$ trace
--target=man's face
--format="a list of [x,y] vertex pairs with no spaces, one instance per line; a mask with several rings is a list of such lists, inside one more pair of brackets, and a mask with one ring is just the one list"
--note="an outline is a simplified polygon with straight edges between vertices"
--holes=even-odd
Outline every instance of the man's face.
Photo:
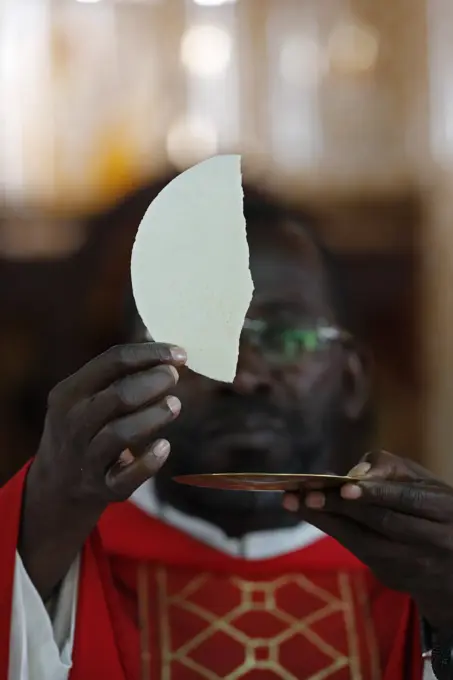
[[[271,230],[255,228],[249,232],[250,264],[255,290],[241,341],[237,375],[233,384],[219,383],[184,369],[180,372],[180,380],[174,392],[182,402],[182,413],[163,435],[169,438],[173,452],[159,475],[158,487],[168,488],[174,475],[197,473],[235,472],[306,473],[312,472],[343,471],[336,461],[336,443],[344,418],[346,350],[340,339],[323,339],[321,327],[335,331],[335,319],[326,297],[319,254],[307,235],[289,225]],[[281,500],[274,494],[252,494],[244,492],[223,492],[178,486],[177,492],[190,505],[210,507],[215,511],[235,512],[260,505],[269,509]]]

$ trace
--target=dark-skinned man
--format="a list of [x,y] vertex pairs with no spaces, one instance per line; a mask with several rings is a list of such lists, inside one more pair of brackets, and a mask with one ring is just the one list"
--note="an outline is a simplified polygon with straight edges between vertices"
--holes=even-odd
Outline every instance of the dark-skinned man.
[[[184,349],[150,341],[113,348],[58,385],[50,394],[41,445],[32,463],[1,490],[3,553],[0,571],[0,676],[14,680],[136,680],[254,679],[421,680],[425,671],[419,639],[423,616],[446,651],[453,626],[453,490],[404,460],[381,453],[364,461],[358,472],[366,472],[368,480],[329,494],[289,495],[210,491],[180,486],[171,481],[175,474],[222,471],[347,472],[364,452],[368,403],[366,371],[349,334],[330,260],[306,220],[246,191],[245,206],[255,293],[243,330],[237,375],[233,385],[218,384],[186,370]],[[165,295],[165,282],[155,295]]]

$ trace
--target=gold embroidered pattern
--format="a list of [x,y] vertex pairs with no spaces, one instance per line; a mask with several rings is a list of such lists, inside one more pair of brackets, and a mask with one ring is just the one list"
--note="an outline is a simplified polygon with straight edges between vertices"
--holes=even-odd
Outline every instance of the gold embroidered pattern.
[[149,571],[147,563],[141,563],[138,568],[137,577],[138,609],[139,632],[140,636],[141,664],[141,680],[151,680],[151,653],[150,649],[151,637],[151,630],[149,608]]
[[[326,680],[342,669],[350,680],[364,680],[361,667],[351,575],[339,573],[337,587],[335,594],[315,584],[303,575],[291,574],[269,581],[250,581],[235,577],[221,579],[227,587],[234,587],[237,592],[236,603],[227,611],[220,612],[213,606],[214,596],[201,598],[205,602],[209,602],[209,609],[197,600],[197,595],[212,582],[212,574],[200,574],[188,580],[179,588],[175,588],[165,568],[159,568],[156,573],[158,601],[159,640],[162,665],[161,680],[170,680],[174,677],[184,677],[183,668],[187,669],[190,678],[197,677],[209,680],[237,680],[245,677],[254,670],[262,670],[274,677],[284,680]],[[223,661],[231,656],[231,666],[227,671],[223,668],[221,675],[206,662],[206,649],[211,656],[220,639],[234,645],[240,652],[232,654],[223,653]],[[282,606],[281,592],[288,586],[299,590],[299,594],[308,601],[308,612],[291,611],[290,596]],[[320,631],[320,622],[335,615],[337,637],[327,640]],[[182,628],[188,616],[197,629],[188,639],[179,639],[175,628]],[[287,659],[296,656],[299,665],[301,657],[313,666],[303,679],[300,674],[300,665],[293,669]],[[259,637],[252,632],[257,628],[256,614],[265,622],[265,636]],[[287,654],[288,644],[295,645],[296,653]]]
[[381,674],[379,651],[378,643],[372,619],[371,609],[364,576],[363,574],[358,574],[356,579],[358,592],[358,598],[360,606],[363,612],[363,618],[366,641],[370,658],[371,680],[380,680]]

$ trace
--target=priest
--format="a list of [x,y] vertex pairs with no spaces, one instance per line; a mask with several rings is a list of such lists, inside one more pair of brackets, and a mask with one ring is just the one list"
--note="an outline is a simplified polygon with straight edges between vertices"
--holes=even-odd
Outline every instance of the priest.
[[[306,217],[286,212],[279,204],[245,192],[245,204],[255,295],[243,331],[236,379],[232,385],[216,383],[186,369],[184,348],[144,340],[111,349],[56,386],[50,394],[41,443],[34,459],[0,491],[3,555],[0,564],[0,677],[12,680],[144,680],[249,679],[420,680],[432,670],[423,657],[420,622],[425,621],[435,641],[434,666],[440,679],[453,677],[449,657],[453,627],[453,490],[405,461],[385,454],[365,459],[357,471],[368,479],[335,492],[289,495],[210,491],[176,485],[171,479],[178,474],[221,471],[344,473],[360,459],[370,432],[367,368],[348,331],[350,318],[332,262]],[[153,294],[165,296],[165,283]]]

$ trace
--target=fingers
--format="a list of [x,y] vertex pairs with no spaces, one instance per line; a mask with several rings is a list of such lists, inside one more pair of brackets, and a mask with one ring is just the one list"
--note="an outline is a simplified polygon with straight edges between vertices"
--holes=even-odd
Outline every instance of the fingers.
[[49,395],[49,406],[56,405],[69,400],[73,402],[102,390],[112,383],[125,376],[163,364],[183,365],[187,359],[185,351],[181,348],[167,344],[150,342],[146,343],[130,344],[113,347],[87,364],[76,373],[55,387]]
[[373,451],[366,454],[358,465],[350,471],[349,475],[359,477],[366,476],[367,479],[384,479],[398,481],[429,481],[444,485],[442,481],[434,477],[432,473],[416,463],[408,459],[397,456],[386,451]]
[[453,489],[438,479],[425,469],[417,464],[386,452],[373,452],[366,455],[360,464],[351,470],[350,475],[357,477],[357,483],[344,485],[340,495],[347,500],[360,500],[361,504],[369,504],[396,511],[400,513],[421,517],[439,522],[444,522],[453,518]]
[[161,366],[148,370],[129,375],[113,383],[90,399],[85,401],[83,407],[83,418],[86,424],[84,430],[93,435],[98,431],[108,422],[118,417],[140,409],[158,400],[174,387],[179,378],[177,370],[172,365]]
[[443,488],[403,483],[383,481],[379,482],[362,482],[357,485],[345,485],[339,495],[337,491],[319,492],[311,492],[304,497],[291,495],[284,499],[284,506],[291,511],[301,511],[304,507],[350,519],[362,526],[366,526],[391,539],[404,543],[432,543],[442,547],[451,547],[450,532],[445,531],[444,523],[453,519],[453,495],[451,490],[447,491]]
[[89,445],[89,453],[98,463],[104,471],[116,462],[123,451],[127,449],[134,451],[146,448],[158,430],[178,416],[182,405],[177,397],[169,396],[159,402],[128,415],[109,422],[98,432]]
[[119,499],[128,498],[135,490],[149,479],[155,476],[167,459],[170,452],[170,443],[164,439],[160,439],[153,443],[143,455],[134,459],[128,458],[128,462],[125,466],[117,464],[110,468],[106,475],[106,484],[113,496]]
[[453,490],[443,486],[441,487],[420,483],[366,480],[357,484],[349,484],[342,488],[341,495],[346,501],[356,501],[354,513],[360,513],[365,505],[370,505],[408,515],[422,517],[438,522],[445,522],[453,519]]
[[367,527],[391,540],[401,543],[426,544],[427,541],[444,548],[446,539],[451,543],[449,533],[447,537],[443,526],[425,517],[417,517],[411,514],[405,514],[388,508],[351,502],[345,500],[334,493],[325,494],[319,493],[312,493],[307,496],[305,503],[311,509],[315,509],[349,519],[361,526]]

